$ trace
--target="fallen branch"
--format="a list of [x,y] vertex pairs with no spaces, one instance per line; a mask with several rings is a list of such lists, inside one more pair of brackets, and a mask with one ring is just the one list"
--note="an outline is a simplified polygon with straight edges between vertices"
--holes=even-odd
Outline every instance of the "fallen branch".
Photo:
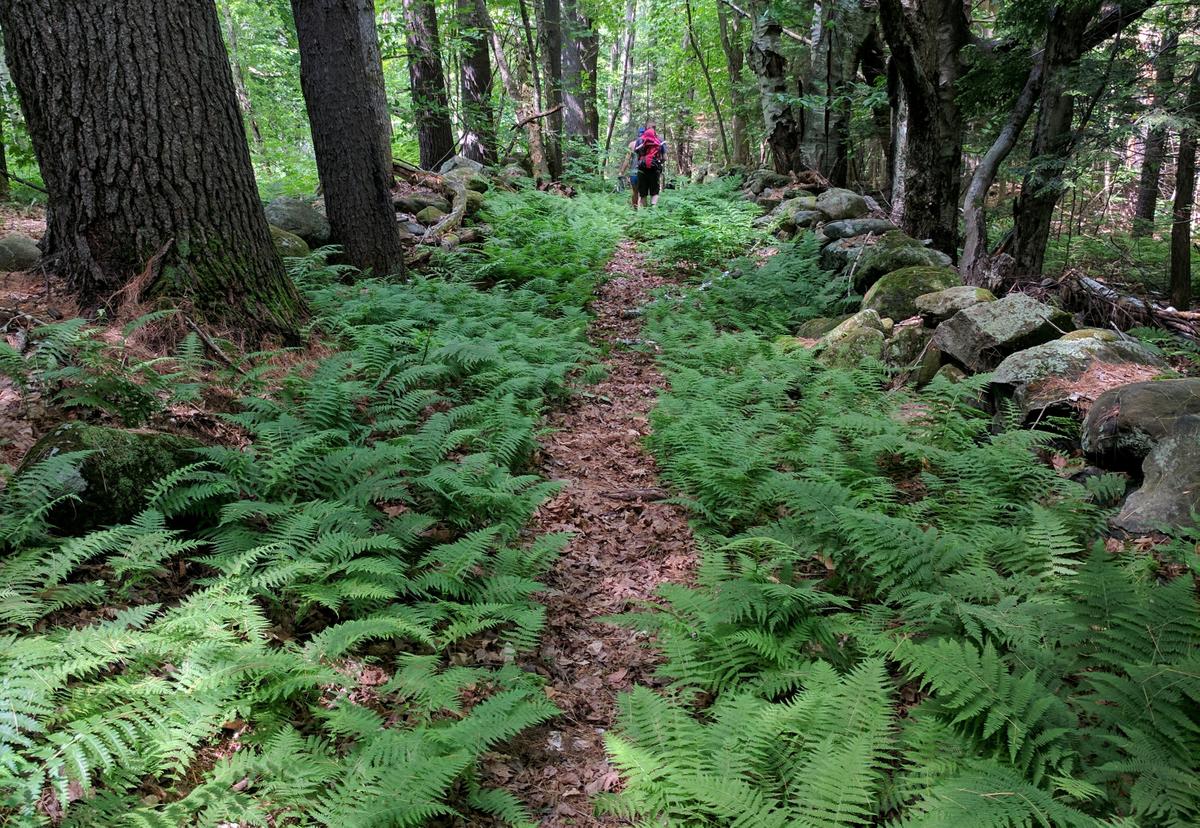
[[0,175],[3,175],[10,180],[18,183],[44,194],[49,195],[48,191],[42,187],[7,171],[0,171]]
[[436,224],[427,229],[421,240],[423,244],[433,244],[459,226],[464,218],[467,205],[467,189],[463,180],[457,177],[449,178],[442,177],[442,187],[452,193],[452,207],[451,212]]
[[196,333],[206,347],[217,359],[228,367],[245,376],[247,372],[235,363],[229,358],[212,338],[189,318],[181,313],[184,322],[192,331]]
[[1183,312],[1172,307],[1159,305],[1147,298],[1121,293],[1115,289],[1077,271],[1071,271],[1064,277],[1063,284],[1064,302],[1080,310],[1088,317],[1112,322],[1121,327],[1144,325],[1165,329],[1193,341],[1200,341],[1200,312],[1187,310]]
[[513,127],[514,134],[501,156],[506,156],[510,154],[515,144],[521,130],[533,121],[542,119],[558,112],[564,107],[561,103],[551,108],[540,112],[536,112],[518,120]]
[[624,501],[634,501],[643,500],[654,501],[666,499],[670,494],[664,489],[657,487],[639,488],[605,492],[602,494],[607,498]]

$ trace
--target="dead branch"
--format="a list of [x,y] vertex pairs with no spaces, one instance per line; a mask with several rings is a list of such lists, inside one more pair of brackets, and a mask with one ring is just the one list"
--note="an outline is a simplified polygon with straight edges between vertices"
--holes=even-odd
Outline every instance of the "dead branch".
[[436,243],[443,237],[459,226],[464,218],[467,205],[467,189],[463,180],[456,177],[447,178],[442,176],[442,188],[452,193],[452,208],[450,213],[433,226],[427,229],[421,240],[422,244],[431,244]]
[[1065,276],[1062,283],[1064,301],[1070,307],[1080,310],[1090,319],[1113,323],[1122,328],[1140,325],[1162,328],[1193,341],[1200,341],[1200,312],[1187,310],[1181,311],[1172,307],[1159,305],[1150,299],[1122,293],[1078,271],[1070,271]]
[[518,120],[513,127],[514,133],[512,138],[502,154],[502,156],[507,156],[512,150],[519,135],[520,130],[535,120],[543,119],[561,110],[564,106],[561,104],[541,112],[536,112]]
[[246,371],[236,364],[229,358],[212,338],[189,318],[181,313],[180,315],[185,323],[192,331],[196,333],[208,350],[222,363],[245,377]]
[[14,181],[27,187],[47,195],[49,195],[48,191],[42,187],[16,175],[6,171],[0,171],[0,175],[3,175],[10,180]]

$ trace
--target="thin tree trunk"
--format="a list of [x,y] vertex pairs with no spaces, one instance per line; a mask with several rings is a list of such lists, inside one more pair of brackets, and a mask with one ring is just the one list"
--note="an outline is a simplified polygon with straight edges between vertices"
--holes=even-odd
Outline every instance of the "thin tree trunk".
[[6,56],[50,199],[44,262],[63,276],[85,304],[103,303],[123,288],[132,300],[137,294],[182,300],[211,321],[235,327],[252,340],[270,332],[293,338],[305,307],[274,249],[258,195],[215,4],[167,0],[73,0],[6,0],[0,7]]
[[[1195,201],[1195,184],[1197,137],[1197,127],[1192,122],[1181,131],[1176,172],[1176,181],[1171,239],[1171,260],[1170,289],[1172,305],[1178,310],[1188,310],[1191,302],[1191,230],[1192,214]],[[1200,117],[1200,62],[1192,70],[1189,82],[1185,117],[1194,120]]]
[[441,61],[441,48],[435,8],[432,0],[404,0],[404,8],[413,112],[420,153],[420,166],[425,169],[435,169],[454,154],[454,143],[445,78]]
[[731,114],[732,152],[734,163],[745,166],[750,164],[750,145],[744,109],[741,99],[744,83],[743,67],[745,54],[742,44],[742,29],[739,17],[730,18],[722,0],[717,0],[716,4],[721,42],[726,58],[733,101]]
[[261,153],[264,146],[264,140],[254,110],[252,100],[246,86],[244,69],[241,60],[239,47],[237,19],[232,9],[226,11],[226,25],[227,41],[232,74],[238,101],[243,117],[249,128],[252,141],[256,150]]
[[714,110],[723,151],[724,162],[727,167],[731,162],[731,156],[724,121],[718,99],[714,90],[708,68],[697,40],[692,13],[691,0],[685,0],[685,6],[688,30],[688,40],[700,66]]
[[783,29],[768,10],[756,18],[751,38],[750,62],[759,84],[766,139],[772,153],[775,171],[782,173],[795,172],[803,169],[800,142],[802,116],[791,103],[788,86],[789,75],[787,58],[782,51],[780,40]]
[[495,140],[492,104],[492,72],[487,40],[487,27],[483,20],[484,0],[457,0],[456,5],[462,53],[460,65],[460,91],[464,128],[462,154],[466,157],[484,164],[494,163]]
[[563,117],[565,136],[581,143],[586,143],[585,88],[583,44],[581,39],[585,36],[586,24],[579,15],[576,0],[563,0],[562,7],[563,24],[561,50]]
[[621,80],[619,91],[615,104],[610,110],[610,116],[604,148],[604,164],[608,165],[616,122],[620,114],[625,108],[631,96],[630,86],[632,65],[632,56],[635,39],[636,25],[636,6],[637,0],[626,0],[625,17],[625,42],[623,53]]
[[485,5],[482,9],[483,19],[492,43],[494,58],[507,94],[515,102],[518,123],[522,123],[526,133],[529,149],[531,172],[536,179],[546,178],[549,174],[541,139],[539,122],[533,117],[536,113],[536,100],[532,89],[523,86],[514,73],[506,57],[501,40]]
[[4,130],[7,117],[7,98],[4,89],[0,86],[0,201],[7,201],[11,196],[11,186],[8,176],[9,174]]
[[[1152,234],[1159,192],[1161,170],[1164,158],[1167,133],[1165,126],[1154,126],[1148,131],[1140,174],[1132,231],[1133,237],[1144,237]],[[1152,109],[1164,110],[1173,90],[1175,66],[1179,35],[1177,31],[1170,31],[1164,35],[1156,61],[1156,80]]]
[[546,119],[545,142],[551,177],[556,180],[561,178],[563,170],[562,142],[563,116],[561,109],[563,88],[562,67],[562,20],[560,0],[542,0],[542,23],[541,34],[543,58],[545,62],[544,88],[546,109],[551,112]]
[[599,131],[598,86],[598,68],[600,48],[599,35],[590,19],[580,18],[587,30],[580,38],[580,48],[582,60],[582,89],[584,120],[584,141],[593,148],[598,143]]
[[[346,262],[379,275],[404,274],[404,257],[390,191],[392,177],[389,134],[381,123],[380,110],[386,110],[375,28],[373,0],[292,0],[301,58],[301,80],[332,239],[341,245]],[[367,14],[373,25],[362,25]]]

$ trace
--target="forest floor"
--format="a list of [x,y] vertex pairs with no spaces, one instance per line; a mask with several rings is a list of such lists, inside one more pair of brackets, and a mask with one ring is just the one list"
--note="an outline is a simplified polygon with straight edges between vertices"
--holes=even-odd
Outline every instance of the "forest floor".
[[565,482],[565,489],[539,509],[530,528],[533,533],[572,532],[574,537],[547,577],[547,625],[540,648],[525,666],[547,678],[547,693],[564,715],[515,739],[483,765],[489,782],[505,787],[529,805],[543,827],[626,825],[624,820],[593,817],[593,795],[618,787],[619,776],[607,761],[603,737],[616,718],[617,696],[637,684],[657,686],[654,672],[659,660],[643,633],[605,623],[603,617],[641,608],[664,582],[688,583],[695,565],[695,553],[685,508],[660,501],[668,495],[658,486],[657,469],[642,441],[650,429],[648,415],[664,382],[651,353],[636,349],[642,320],[632,312],[668,280],[650,273],[633,243],[625,240],[616,251],[594,303],[590,338],[606,355],[607,378],[548,420],[553,431],[543,438],[542,476]]

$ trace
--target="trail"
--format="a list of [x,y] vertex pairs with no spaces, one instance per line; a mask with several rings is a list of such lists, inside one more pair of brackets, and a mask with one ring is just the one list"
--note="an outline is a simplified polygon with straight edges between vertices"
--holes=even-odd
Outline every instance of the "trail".
[[620,778],[606,760],[603,737],[615,720],[617,694],[638,684],[653,685],[657,654],[645,648],[645,635],[599,622],[598,618],[637,608],[640,603],[653,598],[660,583],[688,581],[696,560],[685,509],[656,501],[666,495],[659,486],[654,462],[641,444],[650,427],[647,416],[664,381],[651,356],[622,346],[640,335],[641,320],[627,312],[643,304],[651,290],[668,282],[647,272],[632,242],[624,241],[607,267],[608,277],[591,306],[595,316],[589,335],[594,344],[613,348],[604,363],[609,376],[549,419],[554,432],[543,440],[543,476],[567,483],[563,491],[536,513],[531,529],[536,532],[570,531],[575,535],[547,579],[547,624],[540,649],[525,666],[548,678],[548,693],[564,715],[514,741],[484,771],[525,802],[543,827],[627,825],[625,820],[592,816],[592,798],[596,793],[616,789]]

